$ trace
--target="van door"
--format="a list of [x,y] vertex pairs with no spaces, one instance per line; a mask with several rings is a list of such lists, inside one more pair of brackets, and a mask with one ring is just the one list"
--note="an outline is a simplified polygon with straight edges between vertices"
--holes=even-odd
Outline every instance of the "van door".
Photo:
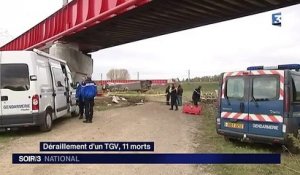
[[68,80],[69,94],[70,100],[69,98],[69,103],[72,109],[73,108],[75,108],[70,110],[72,113],[75,110],[76,106],[76,89],[74,89],[74,83],[72,79],[71,72],[67,66],[66,67],[67,76]]
[[220,122],[221,126],[221,130],[226,131],[238,133],[247,133],[248,129],[248,90],[249,82],[248,71],[244,72],[232,72],[224,74],[224,79],[222,87],[221,113],[221,117]]
[[67,95],[65,79],[66,78],[62,70],[60,63],[50,60],[51,69],[52,73],[54,93],[55,112],[56,116],[56,117],[60,117],[66,114],[67,114],[68,107],[67,104]]
[[34,89],[33,85],[29,78],[30,72],[28,64],[24,63],[4,63],[6,64],[1,63],[0,76],[0,84],[1,106],[0,104],[1,110],[1,115],[2,125],[17,124],[33,123],[33,118],[31,114],[31,106],[32,101],[31,97],[32,93],[32,89]]
[[282,137],[283,135],[282,129],[283,123],[283,110],[284,82],[284,71],[280,70],[260,70],[258,71],[252,71],[251,75],[250,85],[252,90],[250,94],[252,95],[249,99],[249,134],[264,136],[275,137]]
[[[287,109],[284,112],[291,111],[291,114],[288,119],[287,117],[286,124],[286,131],[289,133],[300,134],[300,73],[295,71],[290,71],[290,72],[292,79],[292,84],[291,88],[292,92],[291,101],[291,106],[288,104],[286,105],[291,107]],[[288,103],[287,101],[286,103]]]

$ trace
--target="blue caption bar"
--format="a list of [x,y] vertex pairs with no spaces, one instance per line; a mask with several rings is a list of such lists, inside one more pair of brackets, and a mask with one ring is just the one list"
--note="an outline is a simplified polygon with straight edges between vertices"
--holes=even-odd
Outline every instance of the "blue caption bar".
[[154,142],[40,142],[40,151],[154,151]]
[[281,164],[281,159],[280,154],[12,154],[12,162],[15,164]]

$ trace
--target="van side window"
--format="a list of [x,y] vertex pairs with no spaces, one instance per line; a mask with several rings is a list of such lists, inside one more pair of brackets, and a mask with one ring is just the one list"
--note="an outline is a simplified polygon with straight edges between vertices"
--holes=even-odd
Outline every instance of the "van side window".
[[300,76],[298,75],[296,75],[292,74],[293,91],[293,101],[300,101]]
[[278,99],[279,95],[279,77],[271,76],[261,76],[253,78],[253,97],[258,100],[263,100]]
[[244,98],[244,87],[245,81],[244,83],[244,78],[240,77],[234,77],[232,78],[228,78],[226,87],[226,91],[225,93],[228,98],[232,98],[239,99]]
[[0,70],[0,89],[9,89],[13,91],[26,91],[30,89],[29,72],[28,65],[26,64],[1,64],[0,67],[1,67]]
[[63,73],[61,69],[56,68],[52,68],[54,76],[56,87],[65,87],[65,78]]

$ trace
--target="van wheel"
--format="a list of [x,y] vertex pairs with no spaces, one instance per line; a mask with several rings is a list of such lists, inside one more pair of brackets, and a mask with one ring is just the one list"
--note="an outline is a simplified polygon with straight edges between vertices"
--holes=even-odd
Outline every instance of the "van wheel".
[[71,117],[78,117],[79,115],[79,113],[77,113],[74,111],[75,112],[71,112]]
[[44,132],[49,131],[52,129],[52,113],[51,113],[47,111],[43,120],[43,122],[40,126],[40,130]]
[[78,117],[79,115],[79,107],[80,106],[76,105],[75,111],[71,112],[71,117]]
[[236,139],[225,136],[224,135],[224,140],[227,142],[235,142],[236,140]]

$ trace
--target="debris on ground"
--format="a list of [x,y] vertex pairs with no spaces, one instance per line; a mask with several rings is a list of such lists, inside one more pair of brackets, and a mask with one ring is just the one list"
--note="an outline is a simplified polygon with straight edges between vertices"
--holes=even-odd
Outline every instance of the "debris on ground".
[[118,104],[119,102],[120,98],[116,96],[112,96],[112,102]]
[[[105,96],[97,97],[95,100],[95,110],[97,110],[99,111],[114,108],[124,107],[134,105],[141,105],[145,103],[145,97],[141,96],[120,96],[115,95],[107,97]],[[137,103],[139,104],[136,104]]]
[[142,99],[141,98],[140,102],[134,104],[139,105],[143,105],[144,104],[144,100]]

